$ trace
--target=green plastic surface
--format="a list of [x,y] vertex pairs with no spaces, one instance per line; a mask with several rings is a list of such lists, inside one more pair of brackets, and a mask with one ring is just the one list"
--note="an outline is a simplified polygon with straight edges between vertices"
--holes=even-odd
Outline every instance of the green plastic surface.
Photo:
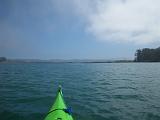
[[64,101],[61,88],[59,88],[55,101],[49,112],[44,120],[73,120],[72,116],[64,111],[63,109],[66,109],[67,107]]

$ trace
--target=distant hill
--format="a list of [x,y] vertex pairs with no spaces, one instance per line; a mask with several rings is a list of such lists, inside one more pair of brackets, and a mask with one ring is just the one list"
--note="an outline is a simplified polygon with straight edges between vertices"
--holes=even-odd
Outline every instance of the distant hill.
[[0,62],[3,62],[7,60],[5,57],[0,57]]

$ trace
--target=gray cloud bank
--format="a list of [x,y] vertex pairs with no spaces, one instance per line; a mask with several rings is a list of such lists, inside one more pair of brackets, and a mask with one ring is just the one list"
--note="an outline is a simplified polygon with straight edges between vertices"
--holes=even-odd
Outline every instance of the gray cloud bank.
[[97,39],[106,41],[127,42],[131,42],[137,44],[146,44],[155,42],[160,41],[160,11],[160,1],[158,0],[70,0],[70,4],[66,4],[73,8],[76,14],[86,21],[87,25],[86,30],[94,35]]

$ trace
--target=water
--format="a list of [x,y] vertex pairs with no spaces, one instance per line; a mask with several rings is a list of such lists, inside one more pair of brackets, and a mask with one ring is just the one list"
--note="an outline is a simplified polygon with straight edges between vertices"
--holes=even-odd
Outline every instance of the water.
[[63,87],[64,96],[67,104],[72,107],[75,120],[143,120],[160,120],[160,63],[87,63],[63,63],[59,64],[49,63],[20,63],[18,64],[0,64],[0,120],[43,120],[45,116],[52,104],[57,90],[58,85],[61,84]]

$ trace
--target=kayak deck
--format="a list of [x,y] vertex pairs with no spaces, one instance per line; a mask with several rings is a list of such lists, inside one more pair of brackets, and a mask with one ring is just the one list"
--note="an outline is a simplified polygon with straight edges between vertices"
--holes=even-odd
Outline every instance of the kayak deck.
[[64,111],[66,110],[64,109],[67,109],[67,107],[63,98],[63,96],[61,86],[59,89],[54,103],[47,115],[45,119],[43,120],[73,120],[72,116],[68,113]]

